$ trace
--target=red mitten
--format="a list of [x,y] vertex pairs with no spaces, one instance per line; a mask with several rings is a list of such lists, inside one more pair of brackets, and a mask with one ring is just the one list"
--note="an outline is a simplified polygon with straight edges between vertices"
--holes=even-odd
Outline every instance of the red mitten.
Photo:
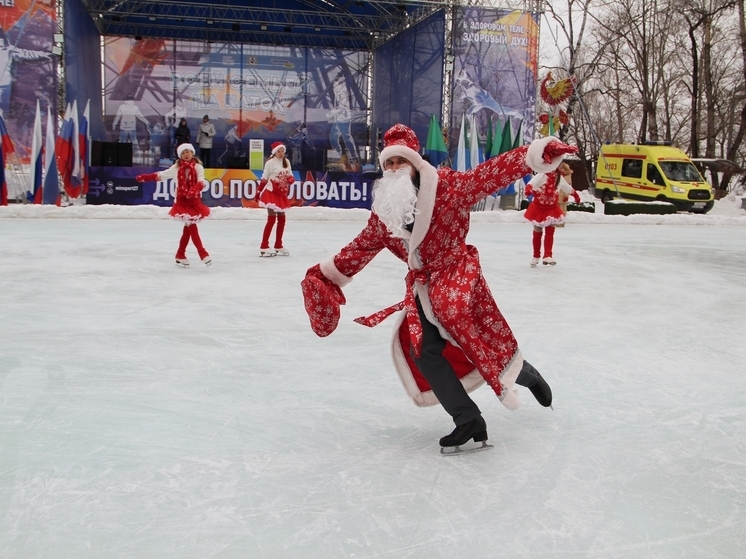
[[574,154],[578,152],[578,148],[575,146],[570,146],[558,140],[556,141],[551,141],[544,149],[542,157],[543,161],[548,164],[551,164],[554,158],[567,154]]
[[288,174],[283,177],[287,185],[287,188],[289,188],[295,181],[294,175]]
[[527,197],[532,195],[533,193],[533,188],[531,184],[527,184],[524,190],[524,195]]
[[336,329],[340,316],[340,306],[347,302],[340,287],[332,282],[322,274],[319,263],[308,270],[305,278],[301,283],[305,308],[310,320],[312,330],[320,337],[325,337],[329,335]]
[[576,204],[580,204],[581,200],[579,195],[578,192],[573,190],[571,194]]
[[257,197],[259,196],[266,186],[267,185],[267,181],[266,179],[262,179],[258,182],[257,187]]
[[158,173],[147,173],[143,175],[137,175],[134,179],[138,182],[146,182],[157,181],[158,179]]
[[157,181],[159,180],[157,171],[153,173],[145,174],[141,174],[137,175],[135,179],[136,179],[137,182],[146,182]]

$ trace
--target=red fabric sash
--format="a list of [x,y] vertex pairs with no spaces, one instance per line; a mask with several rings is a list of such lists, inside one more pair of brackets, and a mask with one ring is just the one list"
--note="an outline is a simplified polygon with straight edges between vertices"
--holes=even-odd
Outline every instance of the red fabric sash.
[[405,299],[396,304],[383,309],[367,317],[359,317],[353,320],[359,324],[370,327],[378,325],[396,311],[406,309],[409,333],[415,350],[415,354],[418,358],[420,355],[422,340],[422,327],[416,305],[414,290],[414,284],[415,282],[425,285],[429,278],[429,271],[428,267],[409,271],[405,279],[406,287]]

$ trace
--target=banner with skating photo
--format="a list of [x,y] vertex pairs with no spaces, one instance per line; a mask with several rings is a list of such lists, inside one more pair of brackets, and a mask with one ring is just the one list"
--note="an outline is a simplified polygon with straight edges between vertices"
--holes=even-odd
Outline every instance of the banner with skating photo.
[[29,161],[37,99],[43,112],[49,108],[52,115],[57,113],[57,58],[52,52],[54,35],[57,29],[55,0],[13,0],[0,2],[0,110],[10,136],[15,144],[16,156],[25,161]]
[[[372,201],[371,192],[375,177],[359,173],[348,173],[341,171],[314,172],[309,171],[294,171],[295,182],[290,188],[289,195],[291,207],[316,206],[338,208],[357,208],[370,209]],[[134,178],[139,174],[150,173],[159,170],[151,167],[91,167],[87,203],[93,205],[111,204],[122,205],[141,205],[146,204],[169,207],[174,204],[174,180],[139,183]],[[202,199],[207,206],[259,208],[256,196],[261,171],[238,169],[205,169],[205,178],[211,184],[203,190]]]
[[[457,149],[462,120],[469,120],[473,116],[479,139],[482,146],[488,136],[488,128],[492,127],[496,130],[504,130],[507,124],[513,135],[513,143],[522,144],[533,139],[537,87],[539,26],[538,15],[529,12],[494,9],[460,7],[455,10],[453,41],[454,63],[452,85],[452,103],[449,146],[450,153],[454,154]],[[515,141],[515,135],[522,129],[523,137]]]
[[287,143],[289,159],[295,170],[358,172],[365,154],[368,65],[369,54],[364,52],[287,47],[107,37],[105,41],[105,122],[109,141],[132,143],[134,164],[156,166],[163,160],[173,158],[176,145],[174,135],[178,123],[184,118],[199,156],[200,125],[206,115],[215,128],[210,157],[213,167],[248,166],[250,140],[262,139],[269,157],[269,146],[276,141]]

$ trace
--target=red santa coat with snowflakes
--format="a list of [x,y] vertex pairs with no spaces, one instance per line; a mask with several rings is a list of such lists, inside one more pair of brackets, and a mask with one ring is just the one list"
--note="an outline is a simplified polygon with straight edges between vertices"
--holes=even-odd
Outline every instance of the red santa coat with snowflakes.
[[[376,214],[372,213],[365,228],[337,254],[321,263],[320,268],[326,279],[341,287],[349,283],[384,247],[408,265],[405,301],[356,321],[372,327],[395,311],[404,309],[392,341],[394,364],[407,393],[418,406],[436,405],[438,401],[417,369],[409,353],[410,340],[418,352],[422,333],[414,295],[419,297],[426,315],[450,344],[443,353],[449,358],[466,389],[472,391],[486,381],[507,408],[516,409],[520,403],[512,388],[524,362],[512,332],[497,306],[482,274],[477,249],[465,243],[469,228],[471,206],[485,196],[534,171],[550,171],[560,163],[561,157],[554,158],[549,165],[541,159],[550,138],[546,138],[491,159],[468,172],[461,173],[448,169],[437,170],[411,150],[383,149],[381,163],[393,155],[405,155],[421,174],[416,207],[418,211],[411,235],[405,239],[393,237]],[[313,324],[314,316],[306,303]]]

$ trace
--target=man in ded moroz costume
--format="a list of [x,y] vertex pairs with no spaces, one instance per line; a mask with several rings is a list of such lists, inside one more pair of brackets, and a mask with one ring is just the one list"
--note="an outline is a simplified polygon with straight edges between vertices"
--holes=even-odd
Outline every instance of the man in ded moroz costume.
[[383,249],[387,249],[408,265],[405,300],[369,317],[356,319],[361,325],[374,326],[397,310],[402,310],[393,343],[393,360],[405,389],[417,406],[441,405],[451,415],[456,426],[452,433],[440,439],[441,447],[458,447],[472,440],[486,444],[487,437],[486,422],[468,393],[487,381],[504,405],[514,411],[520,404],[513,384],[527,386],[541,405],[548,407],[553,402],[550,387],[534,367],[523,359],[516,340],[496,304],[482,274],[477,249],[465,243],[469,227],[471,206],[485,196],[532,172],[550,172],[560,164],[563,155],[577,150],[553,137],[547,137],[503,154],[463,173],[443,168],[437,170],[419,155],[420,145],[413,131],[398,123],[384,134],[384,147],[379,158],[384,174],[374,185],[372,213],[365,228],[337,254],[310,268],[301,284],[312,329],[319,336],[327,336],[335,330],[345,298],[341,289]]

